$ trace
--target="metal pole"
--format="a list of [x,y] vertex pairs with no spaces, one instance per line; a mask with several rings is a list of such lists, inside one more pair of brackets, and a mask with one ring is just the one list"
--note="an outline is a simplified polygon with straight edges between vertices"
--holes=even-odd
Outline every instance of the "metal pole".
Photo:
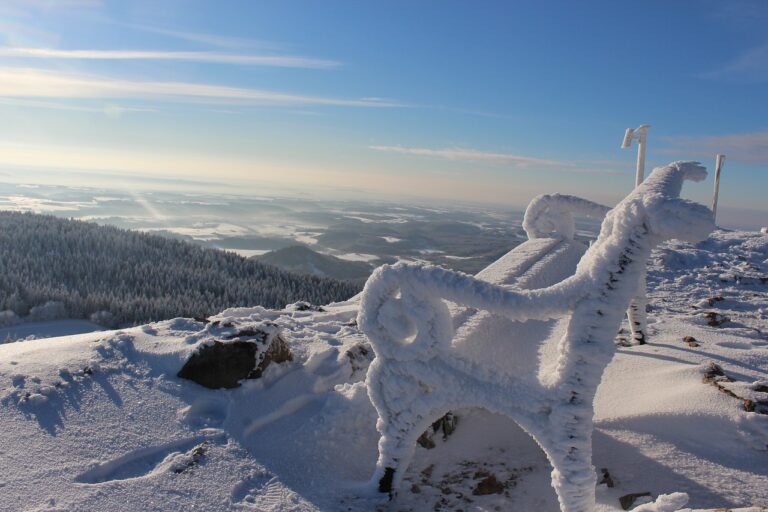
[[[639,278],[638,289],[637,294],[630,304],[627,313],[631,332],[632,344],[639,345],[645,344],[647,339],[647,303],[646,286],[647,288],[646,270],[644,269]],[[635,129],[630,128],[626,130],[623,142],[621,147],[625,149],[630,148],[633,139],[637,139],[638,143],[638,149],[635,186],[637,188],[644,180],[645,155],[646,149],[647,132],[650,125],[644,124]]]
[[644,130],[638,137],[638,148],[637,167],[636,176],[635,187],[639,186],[644,180],[645,154],[646,144],[646,140],[647,132]]
[[647,132],[651,125],[644,124],[635,129],[629,128],[626,130],[622,145],[621,144],[622,149],[627,149],[631,147],[632,140],[635,139],[638,141],[638,150],[636,174],[635,185],[636,187],[642,183],[644,179],[645,155],[646,148]]
[[725,154],[716,154],[716,165],[714,186],[713,207],[712,205],[713,216],[713,220],[717,221],[716,220],[717,209],[719,190],[720,175],[721,171],[722,165],[725,159]]

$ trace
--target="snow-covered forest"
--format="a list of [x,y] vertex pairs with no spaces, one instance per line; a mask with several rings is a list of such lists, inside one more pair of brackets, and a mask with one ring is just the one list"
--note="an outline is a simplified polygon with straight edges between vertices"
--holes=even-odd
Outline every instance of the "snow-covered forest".
[[315,277],[294,275],[274,267],[230,253],[153,235],[44,215],[0,211],[0,308],[6,321],[14,315],[48,319],[53,317],[90,318],[103,323],[119,325],[143,323],[181,316],[190,317],[211,315],[228,307],[247,306],[281,307],[299,301],[321,304],[347,299],[361,290],[359,284]]

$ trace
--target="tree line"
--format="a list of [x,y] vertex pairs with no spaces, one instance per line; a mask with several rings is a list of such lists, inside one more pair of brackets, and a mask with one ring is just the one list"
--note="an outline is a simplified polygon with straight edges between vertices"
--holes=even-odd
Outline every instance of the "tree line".
[[139,324],[176,317],[209,316],[229,307],[261,305],[272,309],[299,301],[321,304],[348,299],[360,291],[360,284],[312,276],[296,275],[239,255],[155,235],[86,222],[30,213],[0,212],[0,311],[11,311],[20,316],[28,316],[33,309],[53,301],[63,304],[63,310],[68,318],[105,318],[116,325]]

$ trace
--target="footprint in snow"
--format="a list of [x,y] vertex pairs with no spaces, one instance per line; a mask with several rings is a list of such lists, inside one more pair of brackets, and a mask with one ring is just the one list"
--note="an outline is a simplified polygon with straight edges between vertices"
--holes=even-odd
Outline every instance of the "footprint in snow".
[[298,494],[285,486],[277,478],[267,472],[238,484],[232,492],[230,499],[233,507],[240,510],[268,511],[281,511],[314,510],[315,508]]

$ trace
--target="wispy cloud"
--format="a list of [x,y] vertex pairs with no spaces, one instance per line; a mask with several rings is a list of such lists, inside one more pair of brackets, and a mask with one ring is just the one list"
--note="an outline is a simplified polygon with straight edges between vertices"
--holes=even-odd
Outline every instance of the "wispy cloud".
[[376,98],[349,99],[296,94],[277,91],[190,82],[172,82],[138,81],[68,73],[44,69],[6,67],[0,69],[0,96],[23,98],[123,98],[161,100],[183,102],[222,103],[234,103],[246,105],[297,106],[388,107],[402,106],[398,102]]
[[162,35],[172,38],[204,45],[225,48],[257,48],[277,50],[284,47],[280,44],[252,39],[195,32],[176,30],[140,24],[121,23],[113,22],[126,28]]
[[427,148],[379,145],[373,145],[368,148],[379,151],[419,156],[456,161],[480,162],[507,165],[522,168],[541,167],[571,172],[603,174],[624,174],[624,172],[615,169],[603,168],[598,164],[586,162],[570,162],[519,155],[509,153],[491,152],[467,148]]
[[560,165],[560,162],[506,153],[488,152],[464,148],[443,148],[439,149],[397,146],[387,146],[376,145],[368,147],[373,150],[388,152],[431,157],[450,160],[477,161],[510,164],[524,167],[533,165],[542,166],[551,166]]
[[110,50],[68,50],[45,48],[32,48],[6,47],[0,49],[0,57],[21,58],[97,60],[165,60],[203,62],[211,63],[245,65],[322,69],[335,68],[341,66],[340,62],[332,60],[311,58],[302,56],[260,55],[235,54],[215,52],[185,51]]
[[157,112],[157,109],[144,107],[134,107],[111,104],[100,106],[94,106],[48,101],[31,100],[15,98],[0,98],[0,105],[57,110],[88,112],[101,113],[115,117],[127,112]]
[[688,157],[711,158],[718,153],[726,154],[729,159],[748,163],[763,164],[768,164],[768,130],[759,132],[708,136],[682,136],[666,137],[665,139],[672,147],[662,150],[664,154],[679,155],[684,155]]
[[764,44],[750,49],[732,61],[723,66],[701,74],[702,77],[706,78],[739,82],[761,82],[768,81],[768,44]]
[[79,10],[89,10],[100,9],[103,5],[102,0],[4,0],[0,4],[0,14],[17,16],[20,15],[30,15],[42,12],[49,12]]

